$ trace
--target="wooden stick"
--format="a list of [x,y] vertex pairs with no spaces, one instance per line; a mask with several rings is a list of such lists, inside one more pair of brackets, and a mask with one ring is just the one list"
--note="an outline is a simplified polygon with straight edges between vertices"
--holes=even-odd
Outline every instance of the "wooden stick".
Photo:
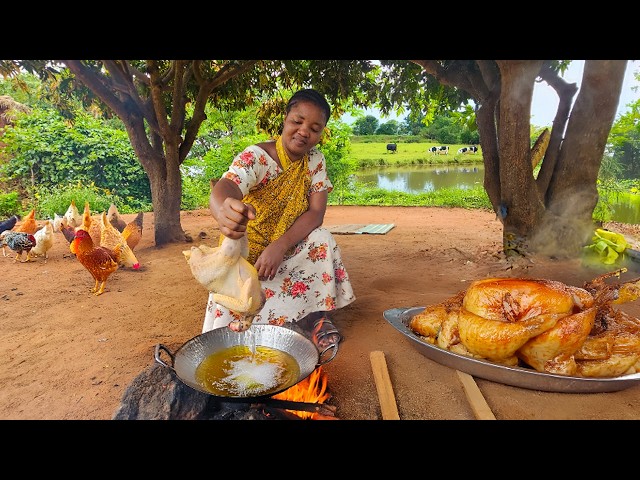
[[461,381],[467,398],[477,420],[496,420],[496,419],[485,399],[472,376],[464,372],[457,370],[457,374]]
[[374,351],[370,353],[370,359],[375,382],[380,404],[383,420],[400,420],[392,386],[384,354],[382,351]]

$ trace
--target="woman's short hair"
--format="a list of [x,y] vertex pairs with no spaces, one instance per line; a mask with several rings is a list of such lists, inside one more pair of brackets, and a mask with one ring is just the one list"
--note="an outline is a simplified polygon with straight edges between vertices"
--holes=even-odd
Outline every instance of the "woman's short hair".
[[303,89],[298,91],[291,97],[286,106],[285,111],[287,115],[296,103],[306,101],[314,104],[322,109],[326,116],[325,123],[328,123],[331,113],[331,108],[324,96],[314,89]]

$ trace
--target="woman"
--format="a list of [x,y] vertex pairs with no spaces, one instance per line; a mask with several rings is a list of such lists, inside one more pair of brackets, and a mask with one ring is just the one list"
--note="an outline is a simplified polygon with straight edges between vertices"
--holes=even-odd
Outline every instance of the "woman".
[[[253,319],[253,323],[282,325],[286,322],[297,322],[305,330],[312,331],[320,348],[336,347],[342,337],[328,317],[328,312],[346,306],[356,299],[342,261],[339,248],[330,232],[322,227],[329,193],[333,187],[328,177],[325,157],[316,147],[330,117],[331,109],[325,98],[314,89],[303,89],[294,94],[287,104],[282,132],[277,140],[259,143],[248,147],[235,157],[227,172],[215,183],[210,196],[210,208],[223,236],[238,239],[247,234],[249,242],[248,261],[255,266],[266,298],[265,304]],[[214,302],[212,293],[210,293],[202,332],[236,323],[242,316]]]

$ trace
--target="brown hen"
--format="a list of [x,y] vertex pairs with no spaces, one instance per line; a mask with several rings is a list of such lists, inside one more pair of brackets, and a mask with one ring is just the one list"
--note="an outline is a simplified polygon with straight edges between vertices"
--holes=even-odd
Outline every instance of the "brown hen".
[[127,243],[132,250],[136,247],[140,240],[142,235],[143,227],[143,212],[139,212],[135,218],[135,219],[128,223],[122,232],[122,236],[127,242]]
[[101,295],[104,291],[108,277],[118,269],[122,244],[119,244],[112,250],[102,246],[95,246],[88,232],[82,229],[77,229],[74,239],[70,247],[71,251],[76,254],[76,258],[89,272],[95,280],[95,284],[91,291],[96,295]]
[[22,232],[27,233],[32,235],[38,230],[38,226],[35,219],[35,209],[32,209],[23,219],[18,225],[13,228],[13,231],[18,232]]

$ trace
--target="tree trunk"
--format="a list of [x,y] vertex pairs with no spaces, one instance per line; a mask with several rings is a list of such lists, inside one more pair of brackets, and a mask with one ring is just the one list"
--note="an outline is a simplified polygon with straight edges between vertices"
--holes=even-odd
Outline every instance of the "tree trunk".
[[141,161],[149,178],[154,212],[154,230],[156,246],[177,242],[183,242],[189,239],[182,228],[180,219],[182,190],[181,174],[178,163],[170,158],[177,155],[177,151],[172,155],[168,152],[166,162],[164,158],[160,158],[149,161]]
[[579,255],[582,247],[588,243],[595,227],[592,217],[598,199],[597,180],[609,133],[615,117],[627,64],[627,60],[586,60],[584,69],[582,83],[568,122],[565,137],[562,143],[546,195],[546,211],[530,240],[530,249],[535,252],[565,257],[574,257]]
[[501,192],[499,211],[504,223],[503,232],[503,247],[507,256],[515,254],[520,255],[528,250],[528,238],[543,214],[544,206],[535,184],[530,156],[530,120],[534,83],[543,62],[534,60],[523,61],[497,61],[501,76],[501,89],[499,107],[498,135],[499,173]]

